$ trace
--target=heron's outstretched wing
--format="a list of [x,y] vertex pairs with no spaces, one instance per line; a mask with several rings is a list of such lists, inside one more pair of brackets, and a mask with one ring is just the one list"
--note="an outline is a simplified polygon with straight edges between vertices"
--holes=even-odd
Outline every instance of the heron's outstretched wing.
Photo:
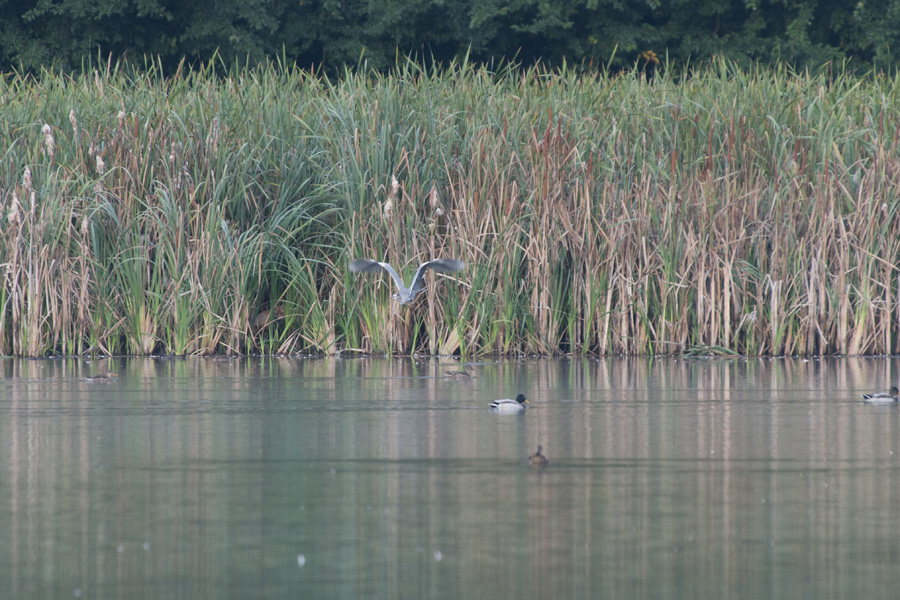
[[423,284],[424,276],[425,271],[429,268],[439,272],[455,272],[463,269],[465,265],[463,261],[452,259],[435,259],[421,264],[418,268],[414,276],[410,286],[410,290],[418,291]]
[[362,273],[369,273],[385,271],[390,275],[400,290],[405,289],[402,280],[395,270],[387,263],[377,261],[368,259],[362,259],[349,262],[349,268],[351,272]]

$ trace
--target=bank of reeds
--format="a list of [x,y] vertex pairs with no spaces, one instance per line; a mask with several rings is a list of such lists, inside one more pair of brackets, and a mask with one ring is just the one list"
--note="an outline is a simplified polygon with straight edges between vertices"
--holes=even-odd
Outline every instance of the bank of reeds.
[[[510,69],[496,72],[463,64],[432,72],[404,64],[388,75],[361,73],[334,80],[279,66],[218,77],[209,69],[162,74],[152,67],[140,74],[112,65],[85,77],[4,75],[0,81],[0,263],[0,353],[33,356],[61,353],[195,354],[263,352],[592,353],[654,354],[723,349],[748,354],[859,354],[900,352],[900,163],[900,83],[893,78],[798,74],[759,68],[748,73],[721,62],[677,82],[661,73],[649,84],[637,72],[611,75]],[[419,261],[440,256],[464,259],[468,268],[455,276],[429,274],[427,291],[411,310],[392,303],[390,279],[349,274],[346,264],[357,256],[387,260],[409,277]]]

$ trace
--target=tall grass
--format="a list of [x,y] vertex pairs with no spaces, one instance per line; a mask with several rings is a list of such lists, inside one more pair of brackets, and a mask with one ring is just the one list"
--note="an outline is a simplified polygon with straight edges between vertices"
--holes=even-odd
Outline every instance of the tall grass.
[[[798,74],[778,69],[739,70],[722,61],[678,81],[661,74],[648,84],[638,72],[619,74],[483,68],[463,63],[432,71],[402,63],[391,74],[351,73],[334,80],[279,65],[218,77],[211,68],[164,73],[152,65],[140,73],[115,64],[76,79],[48,73],[36,79],[9,73],[0,79],[0,264],[0,353],[32,356],[62,353],[200,354],[256,352],[595,353],[647,354],[726,350],[749,354],[859,354],[900,352],[900,153],[900,83],[890,77]],[[390,261],[408,278],[422,260],[440,256],[464,259],[468,268],[457,276],[429,274],[427,291],[412,309],[393,303],[389,277],[356,277],[345,269],[358,256]]]

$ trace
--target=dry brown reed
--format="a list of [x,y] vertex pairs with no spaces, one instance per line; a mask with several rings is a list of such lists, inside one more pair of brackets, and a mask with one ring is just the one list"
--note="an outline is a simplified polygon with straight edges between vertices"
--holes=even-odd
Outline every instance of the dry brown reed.
[[[720,62],[679,81],[658,73],[650,85],[635,73],[613,76],[570,71],[504,70],[498,73],[464,64],[428,73],[408,63],[387,75],[364,73],[333,81],[278,67],[218,77],[209,70],[135,74],[114,67],[74,80],[48,73],[37,79],[6,75],[0,84],[5,119],[0,128],[5,151],[0,157],[0,264],[0,354],[325,352],[550,354],[557,353],[640,354],[731,351],[746,354],[894,354],[900,350],[900,242],[898,237],[900,85],[890,77],[795,74],[778,69],[743,71]],[[431,274],[426,292],[410,311],[390,302],[390,280],[353,277],[344,267],[353,257],[387,260],[408,276],[422,260],[439,256],[461,258],[468,268],[455,276]],[[283,310],[283,318],[255,327],[257,315]]]

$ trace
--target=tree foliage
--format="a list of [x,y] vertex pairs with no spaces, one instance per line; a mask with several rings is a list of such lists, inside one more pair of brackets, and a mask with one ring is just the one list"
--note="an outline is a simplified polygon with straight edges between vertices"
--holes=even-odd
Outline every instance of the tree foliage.
[[850,60],[850,66],[891,68],[891,49],[900,34],[900,0],[862,0],[852,3],[835,0],[435,0],[105,0],[0,0],[0,67],[33,70],[51,66],[70,71],[98,58],[151,57],[170,67],[186,60],[208,61],[218,54],[222,60],[256,63],[275,57],[332,71],[364,61],[375,69],[393,65],[398,55],[445,62],[466,56],[477,61],[517,60],[523,62],[609,64],[615,67],[630,66],[641,52],[651,50],[677,64],[697,63],[717,55],[739,63],[786,61],[796,68],[817,67],[829,61]]

